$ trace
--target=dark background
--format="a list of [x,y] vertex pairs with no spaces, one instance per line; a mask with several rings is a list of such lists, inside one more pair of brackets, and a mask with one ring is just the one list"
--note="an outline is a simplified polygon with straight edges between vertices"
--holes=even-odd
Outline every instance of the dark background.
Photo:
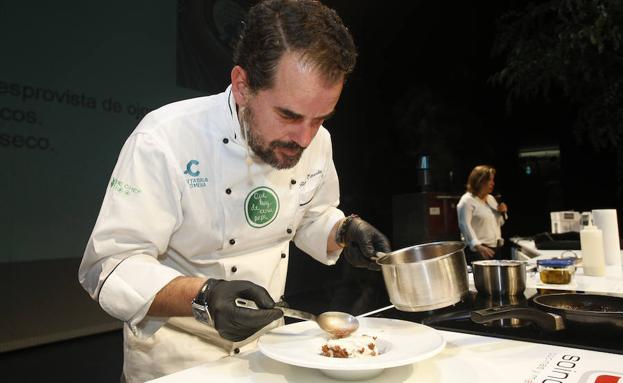
[[[337,117],[327,123],[334,141],[336,163],[342,182],[342,201],[345,211],[357,211],[386,232],[391,232],[390,204],[392,195],[417,191],[416,175],[418,156],[430,155],[434,190],[462,194],[468,173],[476,164],[489,163],[497,169],[496,188],[503,193],[512,218],[504,228],[505,236],[530,235],[549,230],[549,212],[556,210],[588,210],[601,207],[621,208],[617,194],[615,152],[596,152],[588,143],[578,142],[572,133],[574,111],[561,96],[548,101],[539,99],[514,103],[512,111],[506,109],[506,90],[489,82],[489,77],[503,66],[502,57],[492,57],[491,50],[498,18],[513,2],[417,2],[376,2],[356,11],[345,2],[334,2],[335,6],[353,32],[360,52],[358,68],[347,85]],[[544,166],[528,177],[517,155],[521,147],[558,146],[561,152],[559,165]]]
[[[616,153],[613,149],[597,151],[586,141],[579,140],[573,131],[576,118],[576,108],[555,85],[548,96],[514,100],[507,104],[508,91],[490,79],[505,66],[505,55],[493,53],[493,46],[500,32],[500,17],[512,10],[523,10],[528,2],[508,0],[490,2],[412,1],[355,2],[343,0],[330,0],[323,2],[335,9],[352,32],[359,52],[358,65],[346,85],[335,116],[324,124],[332,134],[335,164],[340,178],[342,208],[346,214],[359,214],[392,238],[398,218],[392,214],[394,196],[419,192],[418,165],[421,156],[429,156],[432,183],[427,191],[459,196],[464,193],[468,174],[475,165],[488,164],[497,168],[496,190],[508,205],[510,219],[503,227],[503,237],[530,236],[550,230],[550,211],[570,210],[583,211],[599,208],[621,208],[616,175]],[[224,2],[180,0],[179,5],[177,75],[179,85],[212,93],[219,92],[228,85],[231,61],[213,59],[229,55],[239,29],[239,19],[253,2],[244,0]],[[340,260],[337,267],[326,268],[293,248],[285,297],[292,303],[313,310],[319,297],[329,307],[358,314],[388,303],[380,273],[351,269]],[[559,151],[559,156],[527,160],[519,158],[519,152],[537,148],[553,148]]]
[[[497,168],[496,187],[509,206],[512,218],[504,228],[505,236],[530,235],[549,230],[549,212],[557,210],[589,210],[597,208],[620,208],[616,176],[616,152],[612,149],[596,150],[587,142],[581,141],[572,133],[577,111],[555,87],[547,100],[541,97],[513,101],[511,109],[507,105],[507,90],[491,81],[491,76],[503,68],[505,56],[492,54],[493,42],[498,34],[500,17],[510,10],[524,8],[527,2],[509,0],[490,2],[417,1],[351,2],[343,0],[332,0],[323,2],[335,9],[352,32],[359,52],[358,63],[344,90],[336,116],[324,124],[333,135],[334,159],[341,181],[342,206],[346,213],[359,213],[389,235],[392,231],[392,195],[419,192],[417,181],[418,159],[423,155],[429,156],[433,183],[431,191],[462,194],[468,174],[474,166],[485,163]],[[178,23],[178,85],[209,92],[220,92],[229,82],[230,61],[221,58],[229,56],[243,10],[255,2],[242,0],[225,2],[180,0]],[[532,165],[532,175],[526,175],[525,163],[517,155],[522,148],[557,147],[561,155]],[[227,2],[227,7],[214,5]]]

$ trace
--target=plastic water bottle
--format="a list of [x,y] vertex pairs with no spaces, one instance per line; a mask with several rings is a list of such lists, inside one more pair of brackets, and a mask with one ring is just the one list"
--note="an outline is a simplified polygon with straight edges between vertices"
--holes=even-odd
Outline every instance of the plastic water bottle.
[[582,256],[582,260],[584,275],[591,276],[605,276],[605,257],[602,231],[592,224],[590,221],[580,232],[580,236]]

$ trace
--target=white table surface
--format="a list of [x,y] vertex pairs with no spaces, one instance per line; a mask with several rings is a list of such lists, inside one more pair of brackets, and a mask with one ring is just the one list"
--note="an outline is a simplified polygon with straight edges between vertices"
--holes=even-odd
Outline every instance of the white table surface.
[[[493,383],[508,382],[541,382],[567,374],[565,382],[595,382],[594,377],[601,374],[617,377],[623,382],[623,355],[606,353],[563,347],[444,331],[440,331],[447,343],[443,351],[432,358],[409,365],[387,369],[380,375],[364,382],[392,383],[427,382],[489,382]],[[320,383],[337,381],[327,377],[317,370],[288,365],[270,359],[257,350],[253,350],[215,362],[208,363],[153,380],[152,383],[196,383],[216,382],[223,383],[234,382],[238,383],[253,382],[263,383],[298,382],[309,382]]]

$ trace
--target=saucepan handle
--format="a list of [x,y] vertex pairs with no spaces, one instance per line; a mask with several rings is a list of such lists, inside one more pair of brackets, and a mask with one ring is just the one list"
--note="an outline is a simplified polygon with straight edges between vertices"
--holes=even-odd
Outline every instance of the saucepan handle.
[[430,316],[426,317],[422,319],[421,323],[425,325],[430,325],[435,324],[440,322],[460,320],[465,320],[470,318],[472,311],[470,310],[460,310],[458,311],[451,312],[440,314],[434,314]]
[[561,330],[565,328],[564,320],[560,315],[546,312],[533,308],[521,307],[510,305],[505,306],[499,306],[480,310],[476,310],[471,313],[471,320],[476,323],[486,323],[494,320],[516,318],[529,320],[534,322],[541,328],[545,330],[552,331]]

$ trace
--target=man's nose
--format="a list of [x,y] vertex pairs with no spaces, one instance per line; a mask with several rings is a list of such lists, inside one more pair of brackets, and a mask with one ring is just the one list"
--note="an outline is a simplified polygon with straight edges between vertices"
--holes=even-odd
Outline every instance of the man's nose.
[[294,127],[290,137],[295,142],[301,147],[306,148],[311,142],[314,137],[316,132],[317,132],[317,128],[314,127],[307,123],[301,123]]

